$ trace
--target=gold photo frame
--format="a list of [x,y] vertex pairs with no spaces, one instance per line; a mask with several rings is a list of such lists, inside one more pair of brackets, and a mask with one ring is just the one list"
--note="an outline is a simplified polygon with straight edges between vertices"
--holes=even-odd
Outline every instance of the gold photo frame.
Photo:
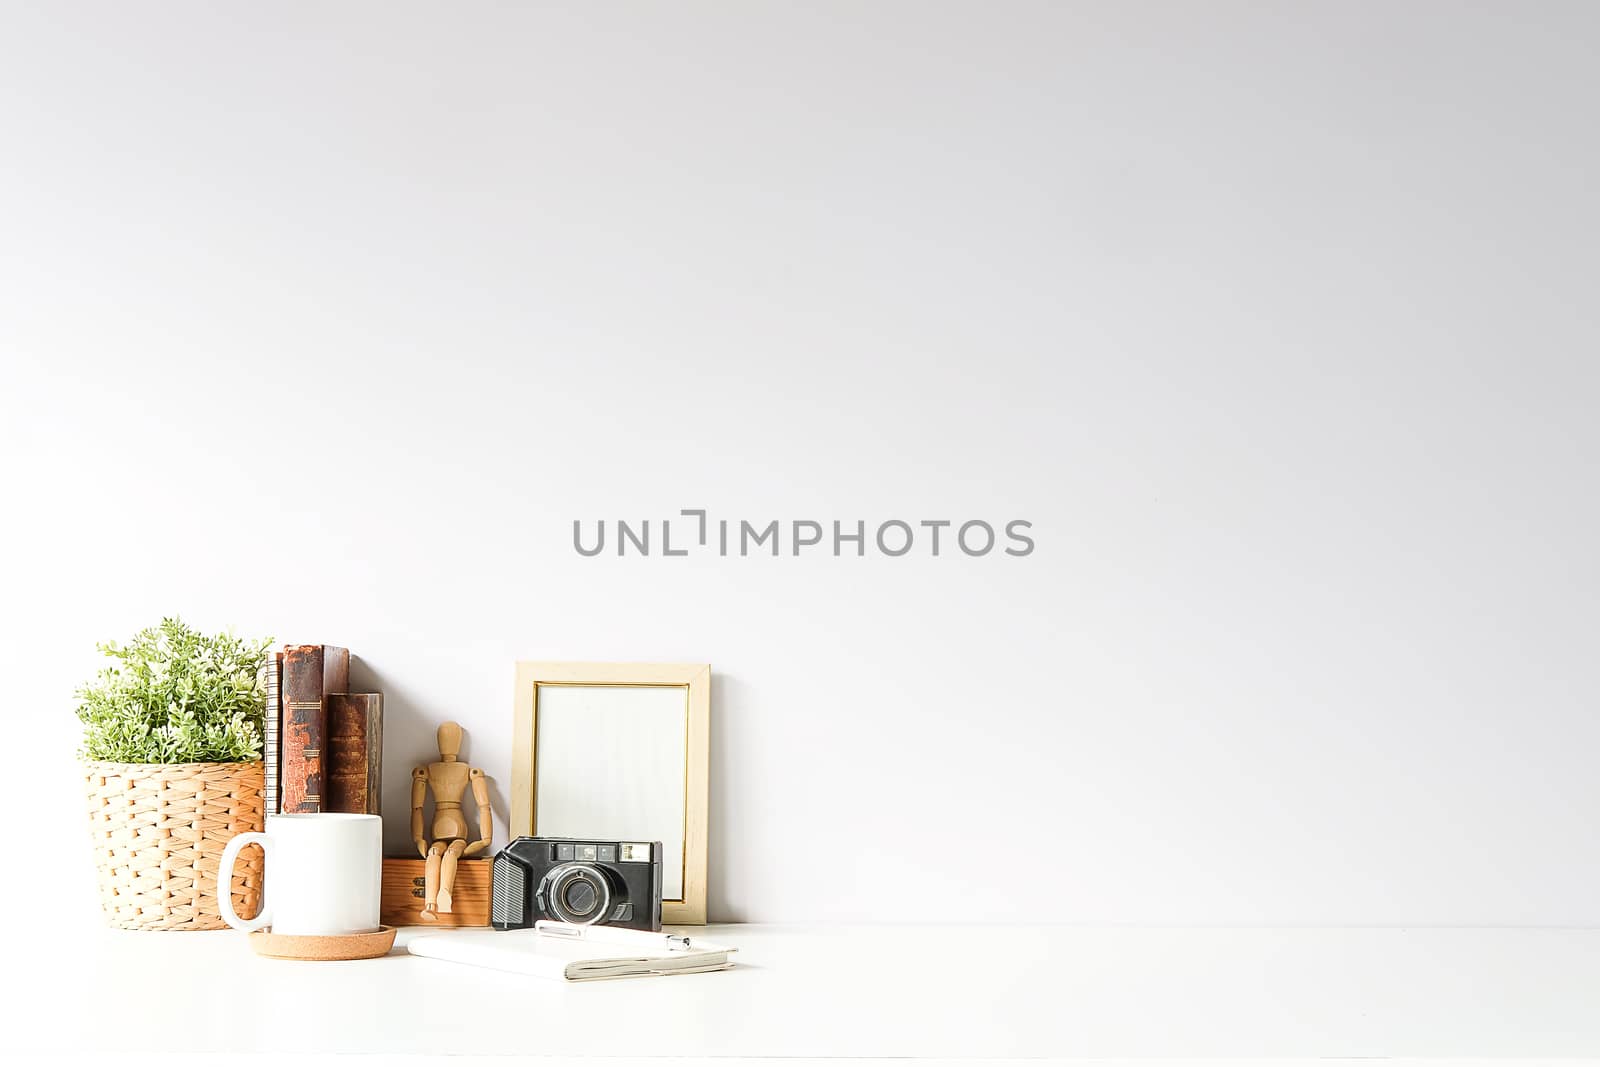
[[707,825],[709,802],[709,726],[711,673],[709,664],[517,662],[509,829],[512,836],[582,836],[660,840],[663,845],[663,923],[700,925],[706,922]]

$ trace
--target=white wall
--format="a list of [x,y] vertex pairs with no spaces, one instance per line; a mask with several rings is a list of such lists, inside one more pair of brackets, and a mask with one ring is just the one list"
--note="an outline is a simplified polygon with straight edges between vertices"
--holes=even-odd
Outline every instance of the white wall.
[[[118,4],[16,5],[0,35],[0,351],[4,358],[4,682],[37,842],[60,842],[63,897],[91,907],[76,820],[71,690],[95,666],[92,645],[176,612],[203,626],[349,645],[390,699],[387,805],[403,809],[407,768],[440,718],[460,719],[504,809],[515,658],[707,660],[715,666],[711,909],[718,918],[1550,924],[1600,922],[1596,688],[1596,178],[1596,6],[1414,4]],[[1030,518],[1039,546],[1030,558],[579,558],[569,545],[572,519],[664,517],[693,506],[733,519]]]

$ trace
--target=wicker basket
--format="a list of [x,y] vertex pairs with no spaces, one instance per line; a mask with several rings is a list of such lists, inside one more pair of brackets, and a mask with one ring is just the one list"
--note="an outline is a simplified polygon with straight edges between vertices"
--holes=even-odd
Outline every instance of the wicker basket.
[[[88,809],[102,904],[109,925],[138,930],[208,930],[226,927],[219,914],[216,882],[221,852],[235,834],[263,828],[263,764],[259,761],[239,763],[135,764],[92,762],[86,764]],[[260,904],[264,861],[259,847],[248,847],[235,864],[231,888],[235,910],[243,918],[253,917]]]

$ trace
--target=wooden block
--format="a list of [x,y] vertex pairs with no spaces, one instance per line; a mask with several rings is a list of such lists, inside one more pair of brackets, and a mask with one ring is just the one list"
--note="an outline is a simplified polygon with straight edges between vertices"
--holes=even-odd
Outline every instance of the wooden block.
[[424,901],[425,861],[420,858],[386,858],[383,862],[380,905],[380,920],[384,925],[441,927],[488,927],[490,920],[493,861],[485,859],[462,859],[458,863],[454,887],[451,913],[438,915],[436,923],[425,921],[419,916]]

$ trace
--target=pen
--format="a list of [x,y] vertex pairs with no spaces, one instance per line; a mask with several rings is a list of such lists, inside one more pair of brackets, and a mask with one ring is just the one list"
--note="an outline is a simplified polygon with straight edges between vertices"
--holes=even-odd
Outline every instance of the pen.
[[690,949],[689,936],[590,925],[586,926],[569,924],[539,919],[533,926],[536,934],[565,939],[632,947],[637,950],[655,950],[680,951]]

